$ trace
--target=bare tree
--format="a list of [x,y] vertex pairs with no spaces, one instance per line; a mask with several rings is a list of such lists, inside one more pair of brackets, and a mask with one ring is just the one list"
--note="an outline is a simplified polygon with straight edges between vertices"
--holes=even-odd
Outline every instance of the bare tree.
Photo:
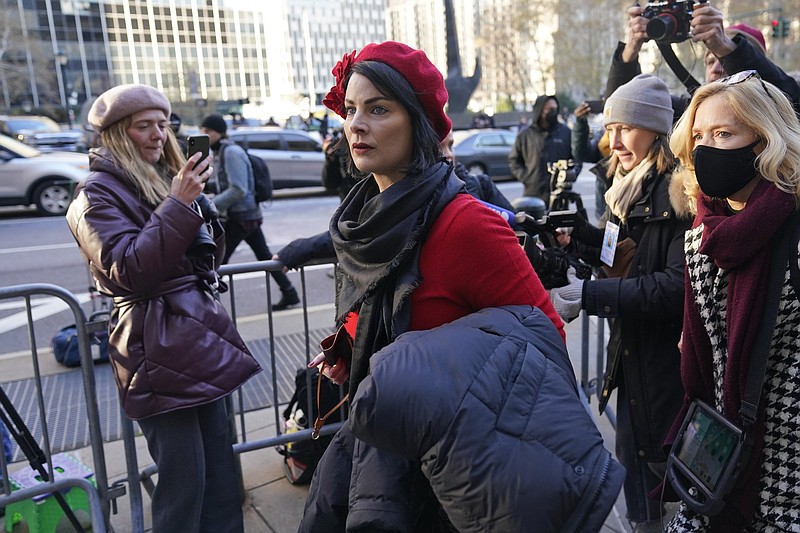
[[631,4],[626,0],[606,0],[591,2],[579,0],[560,0],[557,11],[558,28],[554,35],[555,74],[556,84],[560,92],[568,94],[575,100],[599,98],[604,91],[607,75],[613,52],[618,41],[624,40],[627,21],[626,9]]
[[[35,102],[41,106],[60,106],[60,96],[55,69],[55,58],[47,43],[35,40],[25,31],[22,23],[24,14],[20,12],[17,0],[0,0],[0,87],[0,104],[7,109],[19,106],[33,106]],[[36,102],[33,98],[35,84]]]

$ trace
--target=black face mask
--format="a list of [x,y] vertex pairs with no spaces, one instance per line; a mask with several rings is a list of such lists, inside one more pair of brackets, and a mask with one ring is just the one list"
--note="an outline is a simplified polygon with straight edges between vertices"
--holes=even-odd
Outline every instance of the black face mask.
[[545,115],[544,118],[548,126],[548,128],[552,128],[557,122],[558,117],[558,113],[557,110],[552,110]]
[[758,141],[741,148],[727,150],[698,145],[692,152],[692,158],[698,183],[703,193],[710,197],[717,198],[727,198],[745,187],[757,174],[755,163],[756,155],[753,149],[760,142]]

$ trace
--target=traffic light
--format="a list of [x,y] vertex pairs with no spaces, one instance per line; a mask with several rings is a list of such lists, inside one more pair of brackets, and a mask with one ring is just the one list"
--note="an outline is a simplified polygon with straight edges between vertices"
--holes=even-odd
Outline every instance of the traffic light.
[[775,39],[780,39],[785,38],[789,36],[789,28],[790,20],[786,17],[779,17],[771,21],[772,29],[772,37]]

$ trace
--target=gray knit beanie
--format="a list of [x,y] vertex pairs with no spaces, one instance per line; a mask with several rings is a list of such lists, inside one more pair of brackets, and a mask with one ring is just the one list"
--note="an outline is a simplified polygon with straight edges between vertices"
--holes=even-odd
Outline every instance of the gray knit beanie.
[[661,134],[667,134],[672,127],[673,115],[672,105],[668,87],[661,79],[649,74],[640,74],[627,83],[621,86],[606,100],[603,113],[603,125],[619,123],[652,131]]
[[88,121],[96,132],[101,132],[119,120],[144,110],[157,109],[164,111],[165,117],[169,117],[171,113],[170,103],[164,94],[151,86],[139,84],[127,84],[114,87],[103,93],[95,100],[88,114]]

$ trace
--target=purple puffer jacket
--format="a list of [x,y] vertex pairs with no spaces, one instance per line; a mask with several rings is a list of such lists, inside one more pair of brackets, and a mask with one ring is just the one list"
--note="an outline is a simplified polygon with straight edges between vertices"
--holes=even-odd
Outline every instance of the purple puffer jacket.
[[[91,154],[92,173],[78,189],[67,214],[67,222],[87,263],[98,290],[113,297],[115,303],[110,322],[109,352],[123,408],[128,417],[135,420],[179,409],[208,403],[229,394],[261,369],[245,345],[225,309],[212,294],[211,285],[216,279],[211,254],[193,256],[187,252],[203,222],[202,217],[188,206],[170,197],[153,209],[132,190],[123,174],[102,149]],[[215,236],[218,257],[223,251],[224,237],[221,232]]]

